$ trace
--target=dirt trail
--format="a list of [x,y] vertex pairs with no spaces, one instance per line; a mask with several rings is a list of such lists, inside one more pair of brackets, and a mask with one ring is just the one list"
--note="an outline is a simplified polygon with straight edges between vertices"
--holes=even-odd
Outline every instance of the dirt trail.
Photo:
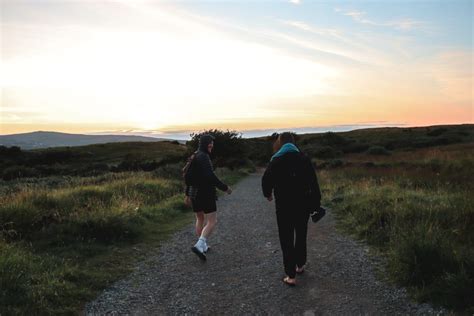
[[85,313],[91,315],[103,314],[162,315],[190,314],[221,315],[255,315],[387,315],[400,314],[423,315],[442,314],[440,310],[435,310],[426,304],[417,304],[410,301],[405,291],[382,282],[375,275],[376,259],[368,257],[366,246],[336,232],[333,219],[330,213],[317,224],[309,223],[308,236],[308,262],[305,274],[298,278],[298,286],[294,288],[287,287],[280,281],[284,274],[273,205],[261,196],[260,173],[248,177],[236,185],[233,195],[221,197],[218,203],[218,228],[210,239],[211,252],[207,256],[207,262],[203,263],[189,250],[196,240],[191,226],[177,233],[145,262],[141,263],[131,275],[115,284],[86,306]]

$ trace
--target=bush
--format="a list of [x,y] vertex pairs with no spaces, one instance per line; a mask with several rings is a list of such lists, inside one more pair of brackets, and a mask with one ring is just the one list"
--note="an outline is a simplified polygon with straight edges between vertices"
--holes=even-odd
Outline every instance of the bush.
[[0,146],[0,156],[9,157],[9,158],[14,157],[20,156],[22,153],[21,148],[17,146],[8,147],[4,146]]
[[11,180],[19,178],[32,177],[36,177],[40,175],[40,173],[36,169],[24,166],[18,165],[20,166],[13,166],[9,167],[4,170],[3,169],[2,176],[1,174],[3,180]]
[[188,149],[189,155],[198,148],[200,138],[203,134],[207,134],[211,135],[215,138],[214,143],[215,145],[211,155],[214,161],[216,167],[223,167],[223,166],[235,168],[239,167],[247,156],[247,148],[241,137],[241,134],[235,131],[223,131],[215,129],[213,130],[209,130],[198,133],[191,134],[191,140],[186,143]]
[[367,150],[367,154],[372,155],[390,155],[390,151],[388,151],[385,147],[381,146],[372,146]]
[[344,153],[360,153],[366,151],[369,147],[369,145],[365,143],[354,142],[344,146],[342,149]]
[[320,164],[319,167],[320,168],[322,169],[327,168],[336,168],[341,167],[345,164],[344,163],[342,160],[338,159],[334,159],[332,160],[326,161]]
[[435,137],[440,135],[448,131],[447,130],[446,128],[437,128],[432,130],[431,130],[427,132],[427,135],[430,136]]
[[333,159],[341,156],[342,154],[343,153],[329,146],[319,146],[321,147],[312,148],[308,148],[310,149],[306,150],[307,154],[313,157],[321,159]]
[[339,146],[344,145],[349,143],[350,141],[341,135],[333,132],[327,132],[322,135],[321,140],[320,139],[321,144],[328,146]]

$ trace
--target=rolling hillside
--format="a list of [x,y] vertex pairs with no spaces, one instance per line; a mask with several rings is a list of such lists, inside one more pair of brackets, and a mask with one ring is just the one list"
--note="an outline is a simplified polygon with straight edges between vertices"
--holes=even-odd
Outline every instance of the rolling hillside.
[[73,134],[54,132],[39,131],[37,132],[7,135],[0,135],[0,145],[7,146],[17,146],[23,149],[31,149],[66,146],[80,146],[103,143],[124,142],[150,142],[163,141],[168,139],[137,136],[111,135],[93,135]]

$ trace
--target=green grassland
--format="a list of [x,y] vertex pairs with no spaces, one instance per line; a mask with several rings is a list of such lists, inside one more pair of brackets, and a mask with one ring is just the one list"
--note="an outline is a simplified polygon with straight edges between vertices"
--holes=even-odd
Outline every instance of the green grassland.
[[112,143],[73,147],[59,147],[24,151],[16,147],[6,148],[0,145],[0,177],[5,180],[11,180],[21,178],[34,178],[52,176],[95,176],[111,172],[134,171],[142,170],[147,171],[152,171],[164,165],[181,160],[186,156],[187,147],[176,142],[161,141],[163,142],[146,142]]
[[412,295],[419,301],[430,302],[461,312],[473,313],[474,281],[474,195],[474,185],[472,180],[474,175],[474,142],[409,150],[393,150],[390,154],[376,155],[364,153],[345,155],[338,164],[328,163],[320,159],[314,159],[325,167],[318,172],[322,186],[324,203],[330,207],[336,215],[338,226],[344,231],[367,242],[386,258],[386,277],[400,285],[407,287]]
[[[85,302],[93,299],[105,287],[130,272],[135,262],[143,259],[172,233],[192,221],[192,212],[183,203],[183,186],[180,172],[186,152],[186,147],[175,143],[116,143],[78,147],[19,152],[21,156],[16,165],[11,157],[3,157],[3,163],[22,168],[27,163],[31,169],[42,166],[46,161],[37,161],[38,156],[69,152],[70,158],[58,161],[52,165],[52,174],[38,174],[34,177],[18,177],[0,182],[0,314],[77,314]],[[127,159],[135,163],[136,171],[104,170],[97,175],[86,172],[99,162],[112,167],[122,164]],[[235,183],[247,173],[242,171],[221,168],[216,171],[227,183]],[[149,171],[144,171],[150,161],[162,162]],[[127,158],[132,151],[134,160]],[[65,174],[68,169],[74,171]]]

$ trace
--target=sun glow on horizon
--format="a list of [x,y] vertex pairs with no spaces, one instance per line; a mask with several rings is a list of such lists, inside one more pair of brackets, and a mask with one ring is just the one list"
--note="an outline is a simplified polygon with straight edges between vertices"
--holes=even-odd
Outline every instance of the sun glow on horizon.
[[[419,58],[425,51],[408,32],[422,28],[427,23],[373,22],[370,27],[393,28],[400,34],[384,31],[351,30],[347,23],[358,24],[357,18],[351,21],[343,9],[331,13],[348,19],[331,28],[316,26],[298,16],[284,18],[286,11],[275,11],[276,18],[265,17],[258,23],[250,20],[243,24],[200,13],[190,4],[173,5],[159,2],[62,3],[46,2],[42,5],[22,1],[3,3],[1,81],[0,134],[44,126],[63,126],[76,129],[121,129],[165,130],[173,126],[186,127],[209,125],[246,128],[346,124],[362,121],[387,121],[411,124],[472,122],[472,51],[453,47],[432,49],[426,58]],[[307,3],[291,4],[294,10],[303,10]]]

